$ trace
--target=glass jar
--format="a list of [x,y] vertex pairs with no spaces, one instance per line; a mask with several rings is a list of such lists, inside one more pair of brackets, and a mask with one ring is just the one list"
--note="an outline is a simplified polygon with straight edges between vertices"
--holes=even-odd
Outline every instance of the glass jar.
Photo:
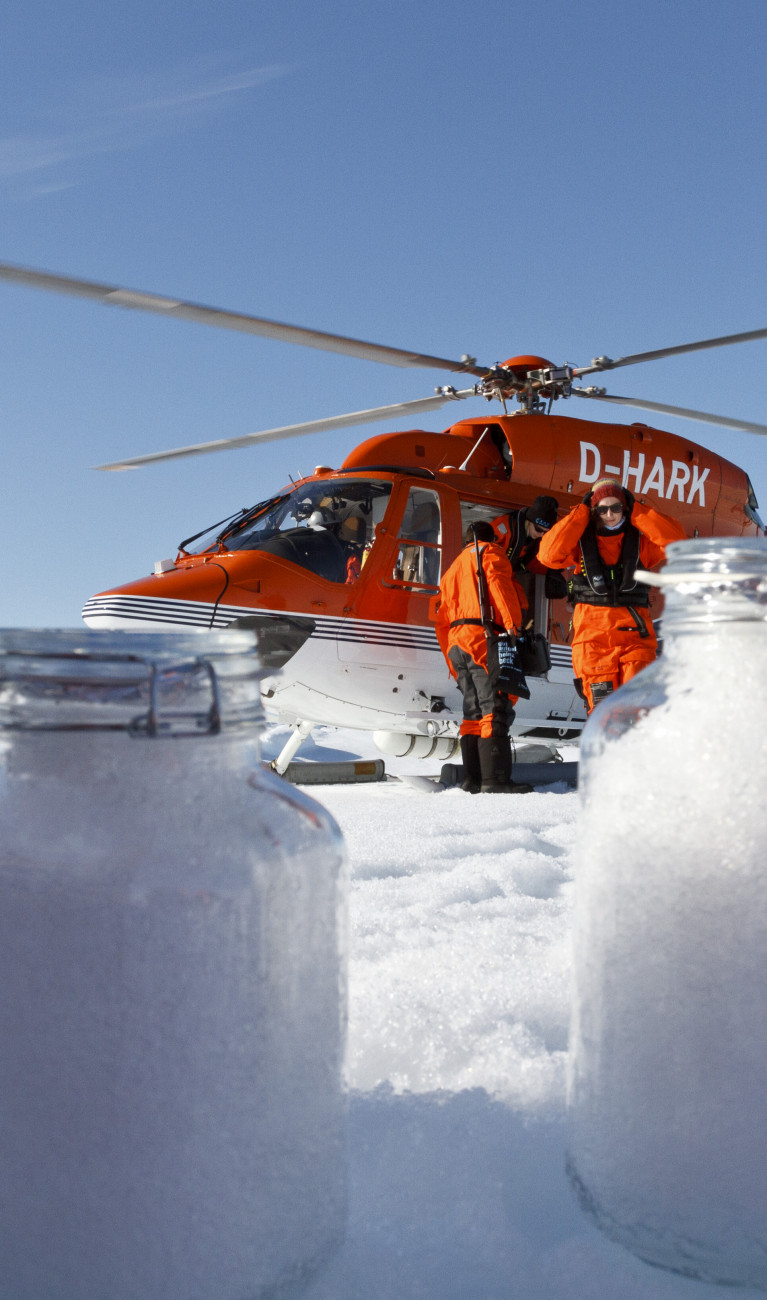
[[671,544],[663,572],[649,577],[664,590],[663,655],[594,711],[584,730],[580,768],[580,815],[575,918],[575,980],[569,1066],[569,1172],[584,1206],[604,1232],[649,1262],[707,1281],[767,1288],[767,1164],[763,1151],[767,1120],[767,833],[763,816],[767,780],[767,539],[699,539]]
[[159,634],[13,630],[0,635],[0,1294],[20,1300],[233,1300],[266,1295],[309,1274],[337,1244],[345,1217],[344,1103],[340,1075],[345,1023],[345,872],[340,832],[322,808],[260,767],[258,734],[262,718],[255,639],[247,632]]

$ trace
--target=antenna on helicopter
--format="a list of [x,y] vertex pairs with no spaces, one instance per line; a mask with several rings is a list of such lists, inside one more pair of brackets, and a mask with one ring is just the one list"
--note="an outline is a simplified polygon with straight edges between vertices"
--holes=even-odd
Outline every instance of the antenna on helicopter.
[[477,450],[490,430],[490,426],[488,424],[485,428],[477,441],[472,447],[467,456],[460,466],[458,467],[459,471],[466,470],[470,461]]

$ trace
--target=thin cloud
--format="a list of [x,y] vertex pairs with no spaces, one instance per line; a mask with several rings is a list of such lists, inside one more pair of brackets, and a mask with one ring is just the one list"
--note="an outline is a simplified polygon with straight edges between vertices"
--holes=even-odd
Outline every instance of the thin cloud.
[[[51,112],[59,126],[53,131],[38,130],[0,138],[0,178],[9,179],[42,172],[98,155],[132,149],[149,140],[175,134],[211,113],[223,110],[237,97],[291,73],[291,65],[268,65],[224,74],[199,65],[135,78],[97,78],[66,94]],[[35,194],[68,187],[72,182],[59,180],[36,188]]]
[[270,65],[225,78],[208,86],[201,86],[164,98],[150,99],[135,106],[136,110],[142,112],[162,111],[221,97],[253,88],[286,75],[292,70],[289,65]]
[[9,177],[52,167],[81,155],[82,149],[73,140],[68,146],[62,136],[56,140],[32,136],[18,136],[0,140],[0,176]]

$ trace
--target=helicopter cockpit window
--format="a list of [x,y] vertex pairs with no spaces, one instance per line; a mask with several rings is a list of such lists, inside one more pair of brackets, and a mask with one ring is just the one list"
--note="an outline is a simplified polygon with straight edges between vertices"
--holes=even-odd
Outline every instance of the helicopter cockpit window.
[[410,586],[422,586],[434,589],[438,587],[441,574],[441,555],[442,533],[439,494],[432,489],[411,486],[399,531],[397,555],[393,575],[394,580]]
[[758,512],[759,508],[758,502],[752,485],[750,479],[747,479],[747,506],[746,513],[759,527],[764,528],[764,524]]
[[358,577],[376,525],[383,519],[392,486],[390,482],[348,479],[304,483],[253,518],[248,517],[225,530],[219,540],[225,551],[260,551],[279,556],[312,572],[328,581],[341,583],[352,582]]

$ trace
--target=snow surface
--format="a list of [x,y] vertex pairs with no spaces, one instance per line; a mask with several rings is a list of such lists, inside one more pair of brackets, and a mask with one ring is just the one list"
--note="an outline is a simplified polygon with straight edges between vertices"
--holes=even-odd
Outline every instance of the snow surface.
[[[311,1300],[648,1300],[723,1297],[723,1289],[653,1268],[603,1237],[580,1211],[565,1174],[564,1080],[569,1014],[570,940],[574,841],[579,796],[561,783],[524,796],[472,796],[456,789],[435,792],[402,779],[372,784],[303,787],[333,813],[346,838],[350,867],[350,1003],[347,1074],[350,1097],[350,1215],[345,1245],[305,1293]],[[301,760],[381,757],[362,733],[318,728],[300,750]],[[439,774],[440,762],[386,757],[386,773],[402,778]],[[288,729],[274,726],[264,734],[264,757],[272,758],[283,745]],[[578,757],[576,748],[562,747],[563,760]],[[743,1300],[763,1293],[739,1288]]]

